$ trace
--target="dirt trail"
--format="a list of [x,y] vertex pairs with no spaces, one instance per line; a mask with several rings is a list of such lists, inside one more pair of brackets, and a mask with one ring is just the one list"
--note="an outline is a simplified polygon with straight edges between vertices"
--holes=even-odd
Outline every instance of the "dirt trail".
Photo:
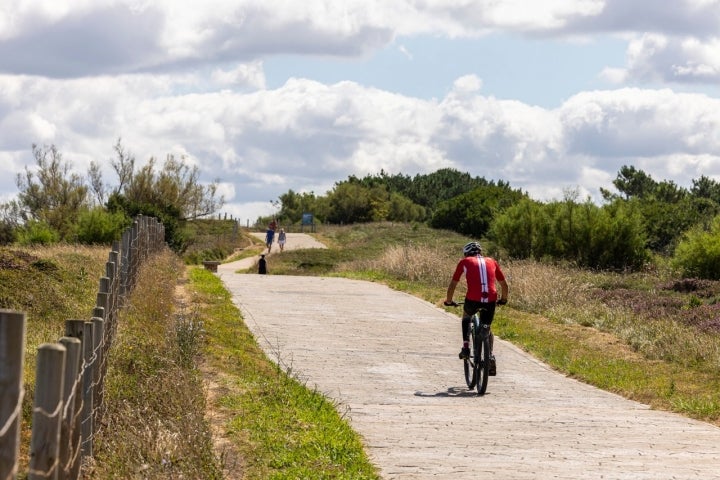
[[385,479],[465,478],[524,479],[720,479],[720,428],[665,412],[654,411],[645,406],[562,376],[505,341],[497,340],[498,376],[490,378],[488,393],[481,398],[466,389],[457,355],[460,325],[457,317],[416,298],[375,283],[336,278],[234,274],[235,269],[226,267],[218,273],[240,308],[247,324],[270,357],[290,366],[308,383],[339,402],[340,411],[347,409],[352,426],[364,437],[368,452]]

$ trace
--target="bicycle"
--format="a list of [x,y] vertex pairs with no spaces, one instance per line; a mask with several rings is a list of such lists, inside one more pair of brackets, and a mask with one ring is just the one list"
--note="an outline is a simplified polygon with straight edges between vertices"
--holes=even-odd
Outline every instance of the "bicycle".
[[[478,395],[482,395],[486,394],[491,361],[490,333],[491,334],[490,324],[481,324],[479,312],[484,309],[480,308],[477,312],[472,315],[470,325],[470,353],[469,357],[464,359],[463,363],[464,373],[467,385],[470,390],[476,388]],[[460,306],[464,302],[453,302],[450,306]]]

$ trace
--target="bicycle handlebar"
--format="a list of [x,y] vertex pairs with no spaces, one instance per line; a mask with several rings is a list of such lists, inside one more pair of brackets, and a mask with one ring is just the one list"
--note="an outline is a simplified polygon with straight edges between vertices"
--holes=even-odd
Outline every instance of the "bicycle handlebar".
[[[464,304],[464,302],[457,302],[453,301],[449,303],[445,301],[442,303],[446,306],[451,307],[449,306],[456,307]],[[505,305],[507,304],[507,300],[498,299],[495,303],[500,306]]]

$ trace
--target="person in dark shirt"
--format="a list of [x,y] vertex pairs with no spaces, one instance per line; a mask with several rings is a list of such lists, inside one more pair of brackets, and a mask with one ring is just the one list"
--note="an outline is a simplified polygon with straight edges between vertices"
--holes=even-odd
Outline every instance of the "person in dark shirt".
[[261,274],[267,274],[267,263],[265,258],[265,254],[261,254],[261,257],[258,263],[258,273]]

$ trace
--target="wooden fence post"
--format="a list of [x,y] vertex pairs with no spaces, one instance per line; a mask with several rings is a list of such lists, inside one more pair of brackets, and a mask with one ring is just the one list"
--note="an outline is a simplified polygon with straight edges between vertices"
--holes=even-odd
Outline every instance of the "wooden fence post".
[[104,381],[103,372],[105,360],[104,343],[104,320],[99,317],[92,317],[91,321],[93,325],[93,350],[94,354],[93,377],[94,392],[93,393],[93,407],[95,424],[98,424],[102,415],[101,411],[104,394]]
[[[78,411],[81,406],[80,389],[81,350],[82,346],[81,339],[64,336],[59,341],[66,349],[66,358],[64,380],[63,399],[64,409],[61,426],[60,447],[60,457],[61,467],[59,479],[64,480],[77,480],[80,463],[75,461],[79,456],[79,446],[75,438],[76,430],[78,434],[80,427]],[[76,462],[78,467],[76,472],[75,466]]]
[[128,283],[130,263],[130,257],[131,231],[128,229],[123,232],[121,239],[120,262],[120,283],[119,287],[120,305],[125,307],[128,288]]
[[82,448],[84,419],[85,407],[84,403],[85,381],[85,369],[86,367],[84,358],[86,341],[84,340],[85,324],[84,320],[66,320],[65,325],[65,336],[76,338],[81,341],[80,364],[77,374],[75,397],[75,413],[73,423],[73,433],[72,438],[73,454],[71,473],[71,478],[75,479],[79,478],[82,461],[83,452]]
[[94,373],[93,373],[95,362],[93,349],[94,347],[93,322],[83,322],[83,357],[84,361],[83,376],[83,400],[82,423],[82,455],[92,457],[93,451],[94,418],[93,411],[94,402],[93,398],[94,390]]
[[0,310],[0,363],[2,367],[0,371],[0,406],[0,480],[16,478],[18,471],[18,455],[20,443],[20,432],[21,410],[24,393],[22,380],[23,376],[25,344],[26,318],[25,313],[7,310]]
[[140,240],[139,235],[139,223],[136,219],[131,228],[131,235],[130,254],[129,285],[128,294],[133,290],[137,280],[137,274],[139,267],[139,257],[140,253],[139,244]]
[[60,427],[63,408],[63,388],[66,350],[64,345],[45,343],[38,348],[36,382],[34,397],[34,403],[28,480],[57,479],[60,468]]

